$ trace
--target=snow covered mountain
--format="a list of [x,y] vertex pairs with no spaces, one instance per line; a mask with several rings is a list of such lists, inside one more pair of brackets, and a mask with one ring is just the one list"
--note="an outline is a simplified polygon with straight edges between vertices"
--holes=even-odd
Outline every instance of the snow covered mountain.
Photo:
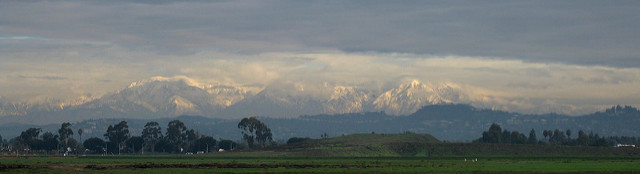
[[402,84],[399,87],[391,89],[379,95],[372,103],[375,111],[384,111],[388,114],[395,115],[408,115],[418,110],[423,106],[436,104],[461,102],[465,95],[457,85],[449,83],[433,84],[426,84],[416,80]]
[[110,95],[106,95],[93,101],[80,105],[73,109],[80,109],[105,108],[125,114],[129,118],[133,117],[152,118],[166,117],[182,115],[201,115],[212,116],[227,107],[245,98],[250,93],[241,88],[225,86],[207,86],[201,85],[186,77],[176,77],[172,78],[157,77],[147,80],[133,83],[128,87]]
[[0,98],[0,116],[12,115],[25,116],[21,121],[36,120],[44,122],[52,120],[84,120],[94,118],[153,118],[172,117],[182,115],[198,115],[222,118],[240,118],[250,116],[293,117],[304,115],[352,113],[382,111],[392,115],[407,115],[416,111],[423,106],[427,105],[447,103],[464,103],[466,96],[458,85],[449,83],[427,84],[416,80],[401,84],[397,87],[390,89],[379,94],[354,86],[348,86],[326,83],[280,82],[269,85],[256,94],[249,92],[246,88],[220,85],[202,85],[187,77],[157,77],[133,83],[127,87],[116,92],[108,94],[96,99],[90,98],[82,98],[72,104],[66,104],[59,102],[47,102],[50,104],[34,105],[6,102]]
[[373,97],[370,93],[364,90],[351,86],[333,86],[333,92],[327,101],[323,105],[324,113],[355,113],[367,111],[367,107],[371,101]]
[[370,99],[370,95],[363,90],[350,86],[342,86],[325,83],[321,85],[313,85],[289,82],[284,82],[269,86],[256,95],[239,102],[226,109],[222,115],[229,117],[258,116],[291,117],[302,115],[345,113],[361,112],[364,111],[364,107]]
[[11,115],[15,116],[24,115],[34,112],[53,112],[57,111],[62,110],[65,106],[72,105],[72,103],[48,98],[47,99],[43,99],[38,102],[16,102],[10,101],[0,97],[0,116],[4,116]]

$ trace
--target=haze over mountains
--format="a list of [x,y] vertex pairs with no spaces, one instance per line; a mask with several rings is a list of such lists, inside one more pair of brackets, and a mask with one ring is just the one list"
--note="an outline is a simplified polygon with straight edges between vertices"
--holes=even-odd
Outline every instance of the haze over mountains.
[[440,139],[449,140],[467,141],[475,138],[492,123],[498,123],[507,129],[525,132],[533,128],[537,130],[552,129],[569,129],[591,131],[605,135],[616,135],[635,136],[639,135],[636,125],[640,124],[640,113],[636,108],[619,106],[600,112],[578,116],[571,116],[559,114],[521,114],[482,106],[500,107],[500,103],[493,103],[489,100],[479,100],[467,92],[465,88],[453,83],[425,83],[415,80],[402,82],[389,89],[378,92],[353,86],[346,86],[328,83],[316,84],[306,84],[299,82],[285,82],[269,85],[254,94],[251,89],[245,87],[216,85],[202,85],[186,77],[156,77],[136,82],[114,93],[72,105],[56,100],[50,100],[37,104],[15,103],[0,100],[2,115],[0,129],[4,136],[16,135],[26,128],[42,125],[43,129],[53,131],[59,127],[60,122],[73,122],[76,128],[83,128],[88,136],[101,137],[107,126],[123,120],[130,122],[131,131],[138,134],[147,121],[157,121],[163,125],[173,119],[179,119],[202,134],[211,135],[221,138],[235,138],[239,136],[236,127],[238,119],[249,116],[258,116],[275,131],[274,138],[285,139],[295,136],[316,136],[322,133],[327,133],[333,136],[344,134],[369,132],[396,133],[407,131],[432,134]]
[[[50,99],[35,103],[22,103],[7,101],[0,97],[0,120],[6,123],[15,122],[35,124],[42,124],[79,121],[91,119],[106,118],[152,119],[173,117],[183,115],[194,115],[217,118],[241,118],[249,116],[262,116],[280,118],[289,118],[304,115],[333,114],[375,112],[382,111],[389,115],[399,116],[412,114],[423,106],[448,103],[467,104],[480,108],[510,111],[512,101],[501,102],[493,96],[483,96],[475,94],[461,85],[453,83],[425,83],[418,80],[408,80],[399,82],[386,89],[374,90],[361,88],[357,86],[342,85],[328,82],[320,83],[310,83],[286,81],[271,84],[258,90],[250,87],[225,85],[203,85],[185,76],[167,77],[157,77],[132,83],[127,87],[99,98],[83,97],[73,101],[63,101]],[[553,107],[563,107],[561,104]]]
[[198,115],[221,118],[239,118],[249,116],[292,117],[303,115],[349,113],[384,111],[392,115],[406,115],[414,112],[424,105],[465,102],[465,96],[457,85],[448,83],[438,84],[428,84],[415,80],[399,84],[394,88],[378,93],[352,86],[345,86],[327,83],[315,85],[308,85],[297,82],[284,82],[268,86],[256,94],[243,87],[225,86],[201,85],[186,77],[156,77],[133,83],[129,86],[116,92],[95,99],[69,104],[55,100],[35,104],[21,103],[0,100],[0,113],[6,121],[47,123],[67,121],[77,121],[95,118],[131,118],[144,119],[170,117],[182,115]]

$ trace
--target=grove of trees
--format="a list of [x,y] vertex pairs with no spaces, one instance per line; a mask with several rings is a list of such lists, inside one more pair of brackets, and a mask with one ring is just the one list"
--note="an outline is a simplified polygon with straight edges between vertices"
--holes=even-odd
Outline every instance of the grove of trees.
[[572,131],[568,129],[565,132],[559,129],[553,130],[542,130],[543,139],[538,141],[535,130],[531,130],[528,137],[517,131],[512,131],[504,130],[497,124],[492,124],[489,129],[490,130],[482,132],[482,137],[473,142],[492,143],[500,143],[523,144],[544,144],[567,145],[594,146],[612,146],[619,142],[625,142],[629,144],[637,143],[636,138],[630,137],[611,137],[607,138],[591,133],[587,134],[580,129],[576,139],[571,139]]
[[[132,136],[127,121],[122,121],[113,125],[109,125],[102,138],[96,137],[90,137],[80,143],[73,138],[74,133],[71,123],[62,123],[56,134],[51,132],[44,132],[39,128],[30,128],[24,131],[18,136],[12,139],[8,142],[0,136],[0,143],[1,151],[13,153],[28,153],[51,154],[70,153],[83,154],[87,153],[94,154],[104,154],[139,153],[189,153],[218,151],[218,148],[226,150],[232,150],[244,146],[231,140],[220,139],[219,141],[213,137],[199,134],[198,132],[192,129],[188,129],[186,125],[179,120],[173,120],[168,123],[164,131],[158,122],[149,122],[145,124],[144,128],[139,136]],[[271,130],[263,123],[254,117],[250,117],[241,120],[237,127],[241,129],[243,134],[243,138],[250,137],[250,139],[244,139],[249,147],[265,147],[272,142],[272,137]],[[82,138],[83,129],[78,129],[77,134]],[[258,146],[253,144],[256,142]]]

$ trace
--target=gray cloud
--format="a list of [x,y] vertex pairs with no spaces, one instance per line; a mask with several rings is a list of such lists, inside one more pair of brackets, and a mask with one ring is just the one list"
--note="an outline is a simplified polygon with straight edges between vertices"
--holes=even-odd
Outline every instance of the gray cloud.
[[0,26],[3,30],[3,37],[23,36],[106,42],[120,45],[127,48],[147,50],[164,54],[184,55],[204,50],[219,50],[245,52],[256,52],[326,50],[392,52],[445,55],[449,54],[516,59],[535,62],[555,62],[586,65],[600,65],[622,67],[640,67],[640,32],[636,32],[640,25],[640,4],[636,1],[546,1],[524,2],[503,1],[485,2],[365,1],[218,1],[214,2],[202,1],[160,1],[156,4],[145,1],[130,1],[131,3],[91,1],[73,1],[55,2],[47,1],[21,2],[4,2],[0,10]]
[[52,80],[63,80],[67,79],[67,78],[59,76],[29,76],[19,75],[16,77],[20,78],[33,79]]
[[[479,101],[485,96],[494,103],[510,103],[535,109],[535,105],[553,102],[592,105],[620,104],[614,101],[637,103],[640,93],[637,87],[640,81],[640,3],[636,1],[545,1],[525,2],[503,1],[482,2],[470,1],[210,1],[0,1],[0,90],[0,96],[11,99],[36,97],[73,98],[91,93],[94,97],[117,90],[133,82],[156,76],[186,76],[202,82],[220,85],[243,86],[256,90],[280,81],[288,81],[321,84],[324,80],[339,84],[358,86],[374,91],[385,90],[406,79],[420,79],[424,81],[459,83],[473,91]],[[586,99],[593,103],[579,103]]]

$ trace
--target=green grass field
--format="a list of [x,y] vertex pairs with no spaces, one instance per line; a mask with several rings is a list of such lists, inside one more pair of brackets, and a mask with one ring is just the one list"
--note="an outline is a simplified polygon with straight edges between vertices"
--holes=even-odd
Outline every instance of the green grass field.
[[636,173],[640,172],[640,148],[589,147],[538,145],[492,144],[462,143],[442,143],[428,134],[357,134],[324,139],[310,140],[299,143],[257,150],[251,150],[193,155],[123,156],[91,156],[72,158],[58,158],[0,157],[0,173],[68,173],[72,172],[99,173],[263,173],[477,173]]
[[49,173],[72,172],[103,173],[223,173],[231,172],[250,173],[278,172],[325,173],[335,172],[340,173],[361,173],[365,172],[380,173],[388,172],[393,173],[465,173],[469,172],[510,173],[516,172],[527,173],[542,173],[557,172],[561,173],[574,172],[592,172],[596,173],[611,172],[617,173],[622,172],[640,172],[640,158],[624,157],[567,157],[563,158],[539,157],[506,157],[478,158],[477,162],[473,157],[466,158],[461,157],[441,158],[407,157],[353,157],[349,158],[333,157],[308,158],[264,157],[220,157],[208,155],[187,156],[99,156],[64,159],[50,159],[46,158],[34,159],[23,158],[7,159],[0,159],[0,173]]

